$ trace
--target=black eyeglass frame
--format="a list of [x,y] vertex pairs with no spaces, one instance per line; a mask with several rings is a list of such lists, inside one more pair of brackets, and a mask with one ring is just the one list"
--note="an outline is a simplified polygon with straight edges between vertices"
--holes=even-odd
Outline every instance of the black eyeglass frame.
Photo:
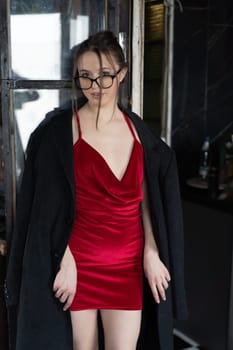
[[[105,74],[100,75],[94,79],[89,77],[84,77],[80,75],[75,76],[74,79],[75,84],[77,88],[77,89],[82,90],[88,90],[92,88],[94,81],[97,84],[99,88],[106,89],[110,88],[113,84],[113,82],[117,75],[121,72],[122,68],[118,68],[120,69],[114,74]],[[105,77],[110,77],[112,78],[112,82],[110,86],[106,87],[101,86],[98,81],[98,79],[103,78]],[[83,88],[80,86],[79,79],[82,78],[89,79],[91,86],[87,88]]]

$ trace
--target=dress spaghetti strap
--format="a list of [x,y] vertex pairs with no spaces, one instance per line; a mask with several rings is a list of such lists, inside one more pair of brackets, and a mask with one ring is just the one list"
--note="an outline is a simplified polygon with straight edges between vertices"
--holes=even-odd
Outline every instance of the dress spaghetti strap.
[[137,141],[136,134],[135,136],[135,131],[134,131],[128,116],[124,113],[123,114],[129,128],[134,139],[135,140]]
[[80,140],[82,138],[82,134],[81,129],[79,116],[78,111],[76,111],[76,115],[78,128],[79,138]]
[[[127,124],[134,139],[135,140],[137,140],[135,133],[135,131],[134,131],[130,121],[128,117],[124,112],[123,114]],[[81,140],[82,136],[82,132],[81,129],[79,116],[78,111],[76,111],[76,115],[78,128],[79,137]]]

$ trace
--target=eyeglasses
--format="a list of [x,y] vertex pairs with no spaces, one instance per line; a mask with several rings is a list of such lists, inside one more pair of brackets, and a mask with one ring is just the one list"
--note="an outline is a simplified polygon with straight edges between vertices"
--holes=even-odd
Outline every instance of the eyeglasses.
[[74,77],[74,80],[77,88],[82,90],[86,90],[90,89],[93,85],[94,81],[100,88],[105,89],[110,88],[113,84],[113,82],[116,76],[120,73],[121,69],[121,68],[114,74],[108,74],[104,73],[96,78],[94,79],[85,76],[79,75]]

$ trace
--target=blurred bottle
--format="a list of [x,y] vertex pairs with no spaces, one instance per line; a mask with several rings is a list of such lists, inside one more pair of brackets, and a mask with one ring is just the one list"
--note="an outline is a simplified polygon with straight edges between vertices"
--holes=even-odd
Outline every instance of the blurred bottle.
[[220,161],[220,150],[219,143],[213,142],[211,142],[209,148],[208,169],[208,173],[207,182],[209,197],[212,199],[217,199],[220,191],[219,190]]
[[219,183],[219,189],[223,191],[222,192],[220,198],[221,199],[223,200],[233,196],[233,135],[231,135],[231,139],[227,141],[225,140],[222,144],[220,148],[220,152]]
[[225,192],[226,190],[229,194],[232,193],[233,189],[233,135],[231,135],[231,140],[225,143]]
[[210,138],[207,136],[206,136],[202,145],[201,150],[200,156],[199,175],[202,180],[207,180],[208,176],[209,168],[209,161],[210,143]]

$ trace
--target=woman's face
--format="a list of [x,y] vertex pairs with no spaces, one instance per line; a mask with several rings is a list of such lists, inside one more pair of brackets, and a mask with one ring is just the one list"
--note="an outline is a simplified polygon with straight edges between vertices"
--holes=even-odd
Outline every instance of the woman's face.
[[[84,78],[84,82],[86,77],[87,78],[95,79],[101,76],[111,75],[115,75],[120,68],[113,56],[112,55],[110,61],[105,54],[101,54],[102,64],[102,68],[101,66],[99,58],[96,53],[92,52],[85,52],[79,59],[77,63],[77,75]],[[123,68],[116,76],[113,80],[112,86],[108,88],[102,88],[101,90],[96,81],[93,82],[91,87],[87,90],[82,90],[91,105],[98,106],[101,98],[101,107],[109,105],[117,101],[117,95],[120,82],[122,81],[126,73],[126,68]],[[81,83],[82,78],[79,82]],[[101,79],[97,81],[101,81]]]

